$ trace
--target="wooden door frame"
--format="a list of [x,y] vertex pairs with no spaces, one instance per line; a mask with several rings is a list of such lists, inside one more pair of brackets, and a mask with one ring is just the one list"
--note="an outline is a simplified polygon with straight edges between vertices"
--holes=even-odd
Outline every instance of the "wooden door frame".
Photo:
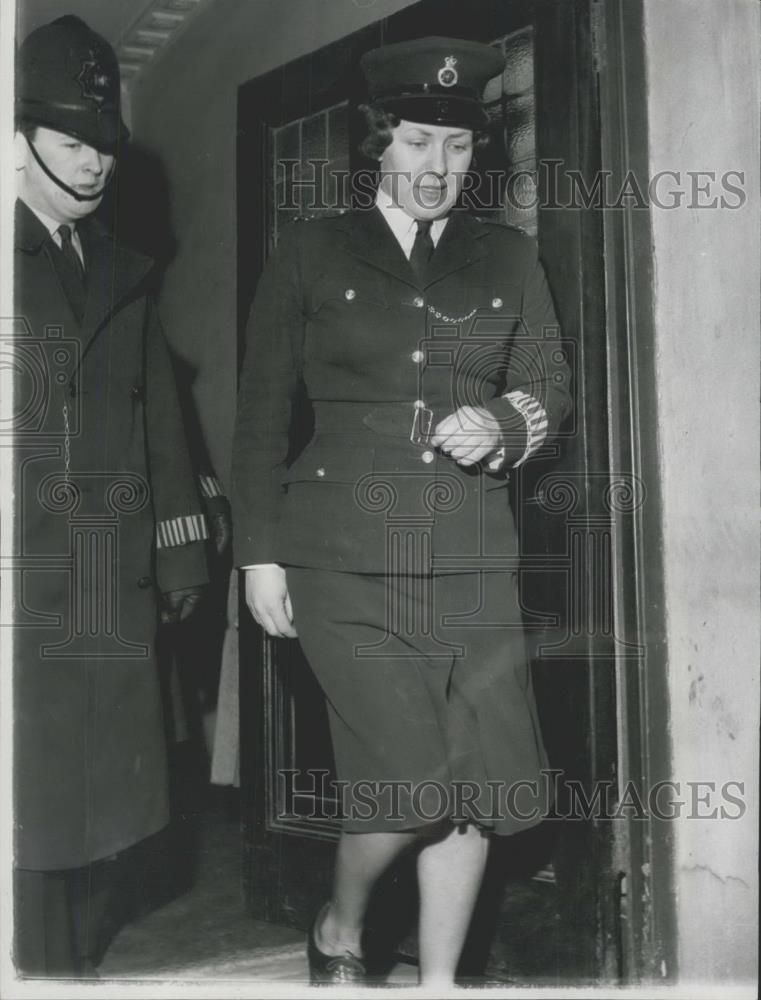
[[[617,626],[621,634],[640,637],[647,653],[636,671],[619,664],[617,681],[619,782],[637,787],[644,802],[655,783],[673,778],[669,726],[668,665],[666,645],[662,524],[657,428],[651,416],[656,410],[656,342],[651,214],[628,199],[621,206],[603,213],[608,371],[608,420],[611,468],[625,470],[646,486],[646,496],[626,518],[613,511],[616,573],[613,583]],[[631,819],[617,831],[616,854],[623,889],[621,900],[621,974],[624,982],[674,982],[677,970],[673,833],[668,821]],[[610,173],[615,191],[629,173],[646,192],[649,172],[644,6],[642,0],[591,0],[600,101],[601,169]]]
[[[565,240],[575,239],[582,248],[593,251],[599,238],[604,275],[604,305],[584,300],[584,281],[578,280],[585,340],[596,337],[595,321],[602,320],[606,369],[598,383],[586,386],[578,405],[599,404],[601,387],[607,403],[607,443],[609,476],[644,486],[640,501],[607,507],[614,547],[612,591],[616,636],[643,647],[642,658],[615,660],[616,757],[619,798],[628,787],[647,805],[648,791],[660,782],[672,779],[663,567],[662,526],[657,431],[652,415],[656,410],[656,346],[651,213],[630,197],[611,208],[567,214],[540,210],[540,233],[551,247],[554,234],[565,229]],[[574,120],[576,147],[558,151],[565,162],[609,178],[609,192],[617,196],[627,177],[634,177],[640,190],[647,193],[649,172],[644,0],[535,0],[536,20],[555,33],[555,57],[567,62],[568,91],[565,111]],[[602,873],[611,883],[599,892],[600,928],[615,928],[616,941],[600,936],[599,968],[624,983],[673,982],[678,972],[674,885],[673,831],[669,821],[658,821],[647,812],[644,818],[634,815],[613,822],[609,870]],[[543,253],[553,288],[573,285],[566,274],[552,280],[553,262]],[[543,156],[541,136],[537,136],[538,156]],[[600,832],[600,847],[606,851],[604,832]],[[597,100],[578,106],[594,93]],[[592,51],[583,51],[588,37]]]

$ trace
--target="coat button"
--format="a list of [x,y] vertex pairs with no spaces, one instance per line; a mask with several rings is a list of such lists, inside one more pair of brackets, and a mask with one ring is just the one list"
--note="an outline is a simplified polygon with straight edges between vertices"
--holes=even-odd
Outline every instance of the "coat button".
[[419,350],[415,350],[411,355],[411,360],[418,364],[422,362],[424,358],[423,352]]
[[419,296],[414,298],[413,303],[416,308],[423,308],[425,303],[423,297]]
[[503,300],[499,297],[494,297],[491,304],[493,309],[498,309],[502,308],[503,304]]
[[316,470],[316,475],[321,478],[325,477],[326,473],[326,472],[325,468],[321,467]]
[[152,582],[150,577],[146,576],[142,576],[137,582],[138,587],[142,589],[146,589],[150,587]]
[[131,387],[130,392],[130,396],[134,399],[139,400],[143,400],[143,392],[142,387],[136,385]]
[[422,460],[425,464],[429,464],[433,462],[435,457],[433,452],[429,450],[425,450],[421,455]]
[[353,288],[346,289],[344,294],[347,301],[352,301],[356,297],[356,293]]

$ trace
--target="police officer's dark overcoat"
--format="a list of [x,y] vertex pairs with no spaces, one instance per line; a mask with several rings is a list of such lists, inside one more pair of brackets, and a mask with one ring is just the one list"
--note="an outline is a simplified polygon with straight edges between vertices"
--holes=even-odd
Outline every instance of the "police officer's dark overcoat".
[[[516,554],[517,544],[502,473],[465,467],[409,438],[417,402],[432,412],[433,425],[464,404],[485,406],[503,421],[507,468],[523,454],[527,438],[524,420],[503,395],[519,389],[539,400],[546,411],[550,438],[570,409],[570,371],[560,344],[556,318],[535,242],[519,230],[454,211],[445,227],[423,282],[419,281],[378,208],[294,224],[286,230],[261,277],[250,319],[247,355],[241,385],[234,459],[234,512],[237,565],[273,562],[365,573],[426,571],[427,551],[410,560],[397,549],[402,528],[413,547],[421,538],[435,560],[446,559],[449,570],[479,568],[484,557]],[[287,465],[291,403],[302,380],[314,410],[315,433],[307,447]]]
[[19,201],[15,229],[15,530],[13,557],[15,591],[14,716],[16,859],[18,867],[41,870],[72,868],[115,853],[161,828],[168,816],[165,746],[153,643],[157,622],[156,594],[205,582],[204,544],[193,540],[205,530],[188,459],[169,355],[146,286],[152,262],[118,245],[93,219],[78,224],[88,264],[88,299],[82,323],[77,321],[52,262],[53,244],[41,222]]

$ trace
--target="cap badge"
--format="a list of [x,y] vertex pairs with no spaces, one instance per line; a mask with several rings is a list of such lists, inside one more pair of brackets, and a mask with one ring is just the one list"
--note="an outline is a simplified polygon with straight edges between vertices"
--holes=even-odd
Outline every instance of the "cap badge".
[[89,54],[90,58],[83,60],[77,80],[80,86],[81,94],[84,99],[93,101],[99,107],[107,100],[113,87],[112,79],[105,70],[99,59],[99,53],[91,50]]
[[450,87],[456,85],[459,79],[457,70],[455,68],[457,61],[456,57],[450,55],[445,57],[445,65],[438,70],[437,77],[440,85],[444,87]]

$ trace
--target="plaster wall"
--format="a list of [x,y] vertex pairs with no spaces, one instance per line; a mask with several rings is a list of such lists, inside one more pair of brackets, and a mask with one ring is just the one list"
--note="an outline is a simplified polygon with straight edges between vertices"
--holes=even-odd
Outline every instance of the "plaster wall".
[[[690,196],[679,209],[651,209],[654,251],[659,427],[673,774],[686,792],[687,781],[714,782],[716,791],[700,790],[706,801],[688,810],[708,817],[678,820],[675,832],[679,979],[728,983],[752,980],[756,974],[757,930],[757,820],[759,686],[758,463],[759,257],[759,7],[753,0],[645,0],[650,176],[662,170],[678,171]],[[729,198],[734,207],[695,207],[688,171],[714,171],[718,180],[701,179],[707,190],[696,198],[704,206],[723,194],[720,178],[730,171],[742,171],[742,198]],[[741,782],[746,809],[740,818],[721,817],[722,785]]]
[[162,319],[173,348],[196,374],[193,386],[194,399],[214,467],[225,483],[229,481],[230,453],[235,403],[236,369],[236,221],[235,180],[237,87],[242,83],[410,5],[410,0],[239,0],[217,0],[195,18],[179,38],[135,84],[131,104],[134,138],[161,161],[167,175],[172,229],[178,249],[165,275],[160,304]]

